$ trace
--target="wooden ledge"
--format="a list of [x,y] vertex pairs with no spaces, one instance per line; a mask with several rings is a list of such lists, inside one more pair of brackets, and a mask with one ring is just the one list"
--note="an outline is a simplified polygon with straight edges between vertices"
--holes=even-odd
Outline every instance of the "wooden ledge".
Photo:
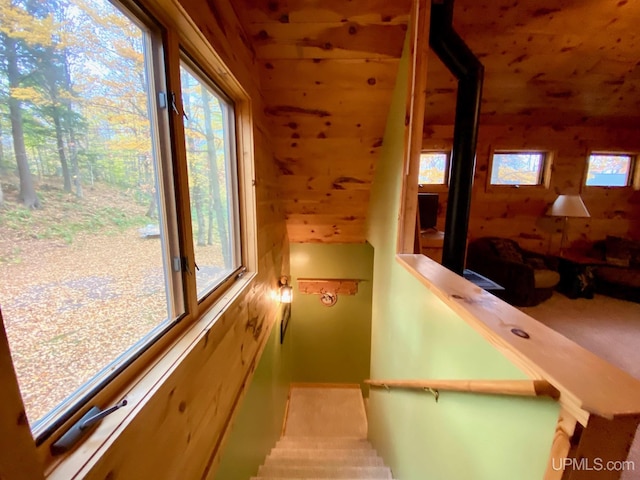
[[[633,377],[510,305],[478,287],[423,255],[397,254],[397,261],[493,345],[533,379],[546,380],[560,391],[560,402],[581,424],[586,425],[591,413],[609,419],[624,416],[640,416],[640,382]],[[527,333],[530,338],[522,338],[511,332],[515,328]]]
[[359,280],[355,279],[315,279],[301,278],[297,280],[299,292],[302,294],[319,294],[321,295],[327,293],[353,295],[357,293]]

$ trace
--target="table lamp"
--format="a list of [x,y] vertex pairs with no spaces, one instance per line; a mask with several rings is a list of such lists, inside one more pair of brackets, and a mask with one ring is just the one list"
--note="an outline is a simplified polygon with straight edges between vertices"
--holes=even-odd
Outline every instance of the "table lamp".
[[559,195],[548,211],[548,214],[552,216],[559,216],[564,217],[561,242],[560,247],[560,256],[562,256],[564,244],[566,238],[568,217],[591,217],[584,203],[579,195]]

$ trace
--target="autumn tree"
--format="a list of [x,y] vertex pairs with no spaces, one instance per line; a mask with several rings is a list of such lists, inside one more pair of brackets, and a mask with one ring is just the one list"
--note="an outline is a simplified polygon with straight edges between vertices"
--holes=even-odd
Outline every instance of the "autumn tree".
[[48,18],[37,19],[28,14],[23,4],[13,0],[0,0],[0,15],[2,19],[0,23],[0,49],[1,69],[7,80],[9,89],[8,102],[12,136],[14,150],[20,181],[20,189],[19,198],[24,205],[31,208],[40,208],[40,201],[35,190],[25,146],[23,124],[23,107],[22,100],[14,94],[21,88],[25,80],[34,69],[32,53],[29,49],[29,43],[34,42],[48,43],[47,37],[42,35],[43,31],[47,30],[52,21]]

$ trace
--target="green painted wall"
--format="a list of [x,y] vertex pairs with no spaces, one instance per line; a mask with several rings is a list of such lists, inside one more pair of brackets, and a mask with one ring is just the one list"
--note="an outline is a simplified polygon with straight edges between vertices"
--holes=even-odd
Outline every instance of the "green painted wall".
[[279,323],[276,322],[268,340],[248,391],[243,400],[233,425],[230,435],[222,453],[221,462],[215,478],[219,480],[245,480],[256,475],[259,467],[280,436],[284,418],[284,414],[291,381],[292,363],[292,343],[290,338],[285,338],[285,342],[281,345],[280,338]]
[[[394,472],[394,477],[406,480],[514,480],[538,480],[543,477],[559,410],[557,403],[547,400],[498,397],[443,392],[437,404],[430,394],[422,392],[387,391],[375,389],[370,392],[369,409],[369,437]],[[375,249],[373,295],[371,364],[371,378],[417,379],[422,378],[467,379],[523,379],[525,375],[396,262],[394,258],[402,177],[403,134],[408,67],[407,47],[405,47],[396,84],[380,159],[377,165],[369,214],[368,239]]]
[[[369,368],[371,337],[371,301],[373,262],[373,250],[369,244],[290,244],[290,265],[294,288],[290,328],[292,337],[294,363],[293,376],[294,382],[351,383],[360,383],[369,376]],[[361,279],[357,295],[338,295],[338,302],[329,308],[321,304],[318,295],[299,294],[297,278],[328,278]]]

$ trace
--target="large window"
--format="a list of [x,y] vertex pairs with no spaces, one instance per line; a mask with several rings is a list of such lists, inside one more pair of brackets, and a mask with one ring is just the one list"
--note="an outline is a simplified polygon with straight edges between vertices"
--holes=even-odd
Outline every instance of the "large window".
[[633,157],[628,154],[606,153],[592,153],[588,159],[588,168],[585,182],[587,186],[624,187],[630,185],[632,179]]
[[[223,284],[227,285],[242,266],[234,104],[194,62],[166,57],[163,43],[160,28],[142,12],[133,13],[104,0],[44,0],[37,2],[14,0],[0,18],[0,84],[8,96],[0,105],[0,203],[0,266],[2,315],[30,424],[37,434],[45,435],[106,386],[184,317],[191,298],[202,299]],[[181,93],[166,91],[164,66],[181,70]],[[189,188],[175,179],[186,174]],[[187,247],[189,232],[193,232],[193,247]],[[179,205],[175,198],[190,199]],[[174,213],[189,211],[185,218]]]
[[445,185],[448,183],[449,163],[450,153],[441,151],[434,151],[430,152],[423,152],[420,155],[419,182],[420,185]]
[[493,153],[490,177],[490,185],[533,186],[543,184],[547,157],[546,152],[519,152],[497,151]]

